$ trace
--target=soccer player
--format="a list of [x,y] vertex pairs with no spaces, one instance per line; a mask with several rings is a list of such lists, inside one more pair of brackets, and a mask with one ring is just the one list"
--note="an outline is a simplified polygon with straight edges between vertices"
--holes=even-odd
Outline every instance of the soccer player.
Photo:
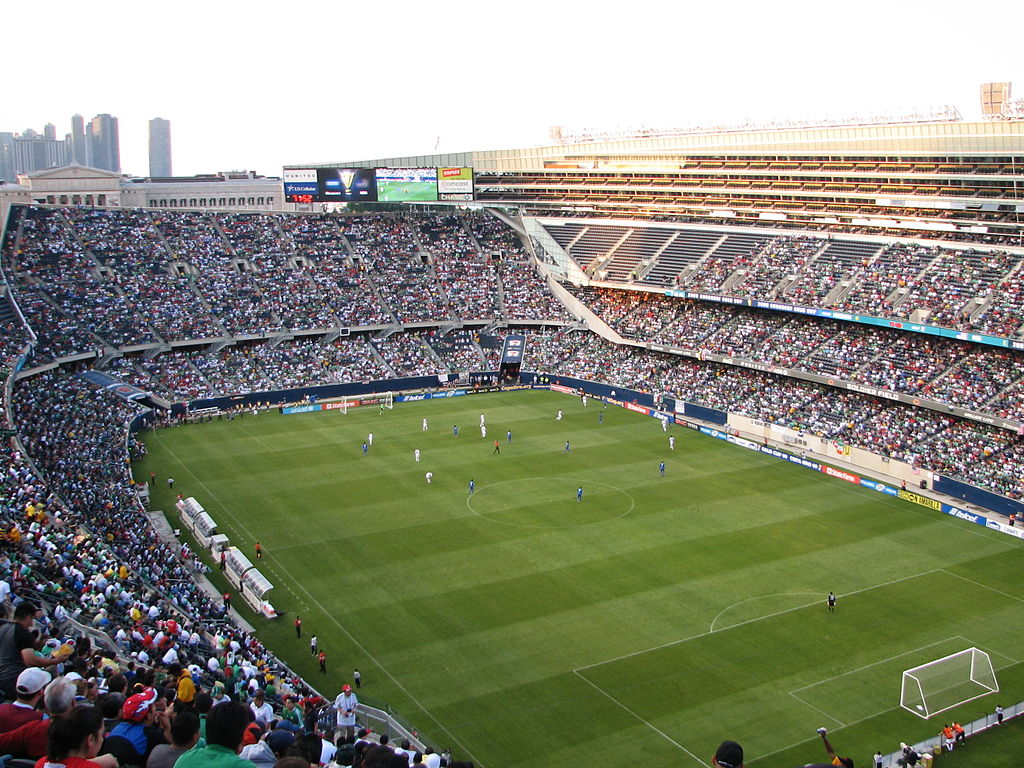
[[364,456],[367,455],[368,451],[368,447],[367,442],[364,441],[362,444],[362,452]]
[[664,461],[659,462],[659,472],[661,477],[665,477],[665,472],[666,466]]
[[415,449],[414,452],[414,457],[416,463],[420,462],[421,454],[420,449]]
[[486,438],[487,434],[487,430],[486,425],[481,424],[480,429],[482,438]]
[[468,491],[469,495],[473,495],[475,491],[475,482],[472,478],[469,482],[468,487]]
[[310,638],[311,656],[317,656],[318,652],[318,639],[315,634]]
[[427,418],[423,418],[422,421],[422,431],[428,431],[428,422]]
[[582,502],[583,494],[583,489],[581,485],[577,490],[576,497],[577,503],[581,503]]
[[512,442],[512,434],[511,430],[507,430],[507,442],[510,443]]
[[674,450],[675,448],[675,439],[674,435],[669,437],[669,442],[670,450]]
[[583,407],[587,407],[587,395],[583,394],[581,397]]
[[373,434],[371,431],[368,435],[368,437],[367,442],[369,446],[372,446],[373,442]]
[[480,426],[483,427],[485,426],[485,416],[482,412],[480,415]]
[[426,482],[430,484],[432,483],[433,473],[434,472],[428,471],[425,475]]
[[459,428],[457,425],[453,425],[452,429],[453,437],[458,437],[459,433]]
[[835,612],[835,607],[837,599],[834,593],[830,591],[827,600],[827,604],[828,612],[833,613]]
[[556,421],[560,421],[563,417],[563,413],[562,409],[558,409],[556,417]]
[[571,444],[570,446],[570,441],[567,440],[564,447],[563,451],[563,455],[567,453],[572,453]]
[[668,428],[668,419],[666,418],[662,418],[661,421],[663,432],[667,432]]
[[492,454],[500,454],[500,444],[498,440],[494,440],[494,450]]
[[255,547],[255,552],[257,559],[262,559],[263,555],[263,549],[260,542],[256,540]]

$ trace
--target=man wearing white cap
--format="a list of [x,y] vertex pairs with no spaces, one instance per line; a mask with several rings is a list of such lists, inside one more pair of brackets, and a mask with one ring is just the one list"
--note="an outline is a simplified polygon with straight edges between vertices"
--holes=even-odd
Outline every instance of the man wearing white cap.
[[52,677],[50,673],[38,667],[28,667],[19,674],[16,684],[17,698],[14,702],[0,704],[0,732],[6,732],[14,729],[29,722],[42,719],[43,713],[35,707],[42,697],[45,686],[51,681]]
[[356,718],[355,714],[358,704],[358,700],[356,696],[352,691],[351,686],[347,684],[342,686],[342,691],[335,699],[333,706],[336,711],[336,720],[338,728],[343,730],[346,737],[351,737],[355,735]]

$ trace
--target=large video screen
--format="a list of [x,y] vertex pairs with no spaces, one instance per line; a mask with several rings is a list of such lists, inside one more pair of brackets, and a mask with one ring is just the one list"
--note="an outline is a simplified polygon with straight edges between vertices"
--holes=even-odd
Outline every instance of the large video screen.
[[285,202],[293,203],[405,202],[472,201],[474,197],[474,169],[465,167],[443,168],[409,168],[296,168],[283,170],[283,179]]
[[317,169],[318,195],[317,202],[375,202],[378,198],[375,171],[371,168],[336,168],[324,169]]
[[376,168],[376,180],[379,202],[432,202],[438,200],[438,177],[436,168]]

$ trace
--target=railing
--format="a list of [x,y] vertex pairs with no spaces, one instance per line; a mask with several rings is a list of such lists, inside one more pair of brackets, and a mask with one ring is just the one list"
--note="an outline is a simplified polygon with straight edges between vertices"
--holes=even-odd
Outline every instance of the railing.
[[[997,718],[994,712],[963,725],[967,739],[968,738],[997,725]],[[912,745],[910,746],[920,755],[930,754],[937,757],[941,752],[943,739],[940,735]],[[902,768],[898,761],[904,757],[902,751],[898,751],[883,757],[882,768]],[[1024,713],[1024,700],[1012,706],[1005,708],[1003,712],[1004,721],[1011,719]]]

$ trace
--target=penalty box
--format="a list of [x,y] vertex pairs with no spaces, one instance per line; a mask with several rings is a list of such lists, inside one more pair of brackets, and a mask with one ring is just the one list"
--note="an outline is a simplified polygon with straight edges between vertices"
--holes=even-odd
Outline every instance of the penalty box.
[[[997,668],[1016,662],[986,647],[982,628],[994,614],[1020,607],[998,591],[938,569],[841,595],[839,610],[831,615],[825,609],[824,596],[810,603],[802,590],[793,607],[578,668],[575,672],[630,713],[699,755],[711,754],[721,739],[722,723],[730,723],[730,735],[755,754],[767,754],[806,740],[816,726],[840,727],[881,715],[906,716],[899,708],[901,675],[909,668],[974,645],[988,650]],[[955,591],[960,595],[963,613],[937,620],[933,608],[938,597]],[[965,626],[965,637],[948,633]],[[941,641],[932,640],[945,628]]]

